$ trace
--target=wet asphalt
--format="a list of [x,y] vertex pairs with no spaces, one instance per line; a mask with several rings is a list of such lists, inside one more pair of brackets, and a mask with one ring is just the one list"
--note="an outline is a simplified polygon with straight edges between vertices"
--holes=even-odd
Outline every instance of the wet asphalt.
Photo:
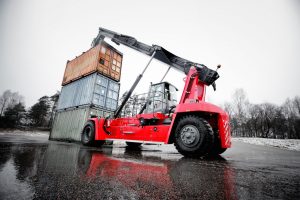
[[141,149],[130,149],[121,144],[99,148],[95,147],[85,147],[79,144],[50,141],[44,136],[21,136],[0,134],[0,199],[141,199],[300,199],[300,152],[286,150],[270,147],[258,146],[237,142],[233,143],[233,148],[226,151],[221,157],[196,159],[185,158],[178,154],[173,145],[143,145]]

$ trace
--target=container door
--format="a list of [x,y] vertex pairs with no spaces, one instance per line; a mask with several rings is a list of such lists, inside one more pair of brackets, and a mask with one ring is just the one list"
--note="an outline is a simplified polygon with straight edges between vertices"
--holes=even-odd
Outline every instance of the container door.
[[106,103],[106,108],[110,110],[115,111],[117,107],[118,102],[119,90],[119,84],[117,82],[113,81],[110,80],[109,83],[109,87],[108,87]]
[[110,73],[112,78],[118,81],[120,80],[121,70],[122,59],[121,55],[116,52],[112,51],[112,62],[111,69]]
[[110,72],[109,69],[111,65],[111,50],[104,45],[102,44],[100,51],[99,64],[100,67],[98,67],[99,72],[105,74],[103,75],[109,76]]
[[105,102],[107,94],[108,84],[108,79],[101,75],[97,75],[97,77],[95,87],[93,100],[93,104],[94,104],[103,108],[105,107]]

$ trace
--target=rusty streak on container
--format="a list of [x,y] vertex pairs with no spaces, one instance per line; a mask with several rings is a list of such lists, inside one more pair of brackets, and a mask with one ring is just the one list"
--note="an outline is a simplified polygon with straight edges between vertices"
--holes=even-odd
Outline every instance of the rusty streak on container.
[[122,62],[123,57],[122,53],[117,50],[110,45],[103,41],[102,43],[90,49],[79,56],[72,60],[67,62],[63,79],[62,84],[63,86],[73,81],[81,78],[85,76],[94,72],[98,72],[116,81],[120,81]]

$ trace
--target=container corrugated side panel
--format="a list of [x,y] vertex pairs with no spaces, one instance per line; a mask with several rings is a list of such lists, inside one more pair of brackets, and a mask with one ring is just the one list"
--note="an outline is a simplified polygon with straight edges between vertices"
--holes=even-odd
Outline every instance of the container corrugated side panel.
[[88,118],[92,116],[105,117],[113,113],[111,112],[96,108],[84,107],[80,107],[82,108],[77,108],[69,110],[57,112],[54,119],[50,135],[50,139],[59,140],[81,141],[81,133],[84,126]]
[[121,52],[120,52],[110,45],[103,41],[102,43],[82,54],[71,61],[67,62],[65,71],[62,83],[63,86],[71,82],[81,78],[96,71],[110,78],[119,82],[120,81],[122,64],[123,56]]
[[70,82],[80,78],[84,76],[94,72],[97,71],[98,62],[99,58],[100,44],[95,47],[90,49],[86,52],[82,54],[74,59],[68,62],[66,66],[65,73],[63,78],[62,85],[65,85]]
[[[94,73],[82,79],[78,80],[76,91],[76,92],[73,97],[74,97],[72,108],[74,106],[84,105],[88,105],[92,103],[92,96],[94,89],[95,82],[96,76],[98,74]],[[80,81],[81,80],[83,81]]]
[[77,80],[62,87],[61,94],[59,98],[58,105],[57,109],[59,110],[67,108],[74,107],[82,105],[88,105],[92,103],[92,97],[97,74],[95,73],[78,80]]
[[73,99],[75,95],[76,91],[76,82],[74,85],[73,83],[66,86],[62,87],[61,93],[59,97],[58,106],[58,107],[56,108],[61,109],[67,108],[73,105]]
[[86,119],[86,112],[90,109],[88,108],[85,108],[81,109],[77,109],[66,111],[61,112],[57,112],[54,121],[51,132],[50,139],[58,139],[65,140],[80,141],[80,138],[79,129],[85,121]]
[[80,118],[85,119],[81,117],[82,113],[86,113],[86,109],[82,109],[84,110],[74,110],[62,112],[58,112],[56,115],[53,125],[50,138],[53,139],[73,140],[78,141],[79,139],[75,130],[78,129],[78,119]]

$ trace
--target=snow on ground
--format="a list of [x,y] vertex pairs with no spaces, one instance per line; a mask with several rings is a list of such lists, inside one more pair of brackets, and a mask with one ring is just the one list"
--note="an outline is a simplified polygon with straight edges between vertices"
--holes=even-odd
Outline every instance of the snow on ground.
[[278,148],[291,150],[300,151],[300,140],[294,139],[278,139],[260,138],[250,138],[245,137],[241,138],[232,138],[233,141],[238,141],[247,143],[251,144],[269,146],[276,147]]
[[37,137],[35,136],[42,137],[46,137],[48,136],[49,138],[49,131],[31,131],[15,130],[0,130],[0,136],[3,135],[13,134],[14,135],[32,136]]

